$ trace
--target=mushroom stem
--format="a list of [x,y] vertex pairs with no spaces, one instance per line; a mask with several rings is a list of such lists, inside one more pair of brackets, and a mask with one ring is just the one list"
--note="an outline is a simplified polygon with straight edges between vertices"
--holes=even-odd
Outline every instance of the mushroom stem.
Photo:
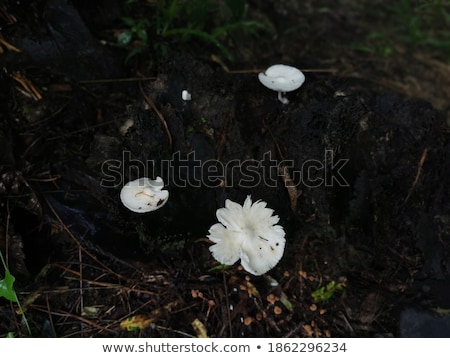
[[286,93],[285,92],[279,91],[278,92],[278,99],[281,103],[286,104],[290,103],[289,102],[289,100],[285,97],[282,96]]
[[304,83],[305,77],[303,73],[295,67],[280,64],[271,66],[264,72],[259,73],[258,76],[259,81],[265,86],[270,89],[278,92],[278,99],[281,103],[286,104],[290,103],[288,99],[283,96],[287,92],[293,91],[297,89]]

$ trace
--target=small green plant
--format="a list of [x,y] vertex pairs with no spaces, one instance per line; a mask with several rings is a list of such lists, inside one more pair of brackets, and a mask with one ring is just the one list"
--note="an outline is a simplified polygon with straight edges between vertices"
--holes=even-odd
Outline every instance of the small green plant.
[[403,35],[403,40],[413,45],[428,45],[435,46],[440,48],[445,46],[448,51],[450,48],[450,34],[448,26],[450,25],[450,14],[448,11],[449,2],[440,0],[430,1],[423,1],[401,0],[393,10],[397,14],[400,19],[400,30]]
[[387,57],[394,53],[398,45],[424,49],[437,50],[441,51],[446,58],[450,58],[450,15],[449,8],[450,2],[447,0],[433,0],[429,1],[419,0],[401,0],[385,8],[373,9],[374,24],[388,24],[380,30],[370,31],[365,37],[364,41],[353,43],[350,48],[360,51],[377,54]]
[[126,26],[128,26],[128,30],[121,32],[117,39],[118,43],[125,46],[129,45],[133,41],[138,41],[138,45],[133,48],[129,53],[126,60],[127,60],[143,52],[148,43],[148,36],[147,31],[150,26],[149,21],[144,19],[138,20],[128,17],[121,18]]
[[388,34],[382,32],[374,31],[365,36],[365,40],[361,43],[353,43],[350,47],[354,50],[367,53],[380,55],[384,57],[388,57],[392,55],[395,44]]
[[[0,257],[5,273],[4,278],[0,282],[0,297],[3,297],[12,302],[17,304],[21,313],[23,316],[25,324],[30,335],[31,335],[31,331],[27,320],[24,315],[23,311],[14,288],[15,277],[11,274],[7,266],[2,253],[0,250]],[[8,337],[14,336],[12,332],[8,332]]]
[[12,275],[7,267],[2,254],[0,251],[0,256],[5,272],[4,278],[0,281],[0,297],[3,297],[12,302],[13,302],[17,303],[18,301],[16,293],[13,286],[15,279],[16,278]]
[[330,299],[335,293],[341,290],[346,286],[345,282],[339,283],[338,283],[334,281],[330,281],[327,285],[321,287],[313,292],[312,293],[311,295],[315,303],[326,301]]
[[[187,1],[179,0],[156,0],[139,5],[141,9],[139,18],[129,16],[122,19],[127,29],[120,33],[117,39],[119,44],[130,48],[128,55],[126,60],[152,49],[159,55],[166,55],[170,47],[178,44],[199,41],[205,44],[213,46],[229,59],[233,58],[225,42],[226,38],[233,32],[243,32],[255,34],[264,26],[259,22],[244,19],[246,0],[191,0]],[[128,5],[133,5],[137,1],[128,1]],[[137,13],[135,8],[133,14]]]

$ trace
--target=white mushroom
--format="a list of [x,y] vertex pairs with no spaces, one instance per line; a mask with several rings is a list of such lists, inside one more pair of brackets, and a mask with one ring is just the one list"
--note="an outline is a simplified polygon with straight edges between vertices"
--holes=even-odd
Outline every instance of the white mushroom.
[[186,90],[183,90],[182,93],[182,100],[186,101],[190,101],[192,98],[191,94]]
[[147,178],[140,178],[129,182],[121,189],[120,198],[124,206],[133,212],[142,213],[150,212],[161,208],[167,201],[170,193],[166,190],[162,190],[164,183],[160,177],[158,177],[154,180]]
[[287,92],[293,91],[299,88],[305,81],[305,77],[303,73],[298,69],[294,67],[280,64],[278,64],[269,67],[264,73],[262,71],[258,76],[259,80],[262,84],[268,88],[278,92],[278,99],[284,104],[288,104],[289,102],[287,98],[282,96]]
[[244,206],[226,199],[225,207],[217,210],[216,215],[220,223],[216,223],[210,228],[208,237],[214,244],[209,249],[215,259],[223,264],[231,265],[240,259],[243,267],[246,271],[255,275],[261,275],[274,267],[279,261],[283,255],[285,244],[285,232],[281,225],[276,225],[279,220],[278,216],[272,215],[274,211],[266,207],[266,203],[262,201],[257,201],[252,204],[251,196],[248,196],[243,205]]

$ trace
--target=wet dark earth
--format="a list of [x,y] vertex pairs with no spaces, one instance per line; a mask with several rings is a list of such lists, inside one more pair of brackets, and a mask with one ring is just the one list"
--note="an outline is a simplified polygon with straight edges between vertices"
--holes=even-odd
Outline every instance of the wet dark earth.
[[[171,47],[163,58],[150,53],[148,63],[137,57],[125,64],[126,51],[105,40],[119,27],[123,9],[119,2],[108,2],[108,9],[82,1],[39,1],[29,8],[8,2],[1,6],[2,36],[22,52],[5,49],[0,58],[2,69],[0,92],[0,250],[12,275],[20,306],[0,297],[0,335],[50,337],[450,337],[450,205],[449,200],[450,152],[447,101],[409,95],[361,73],[383,73],[379,67],[349,70],[342,52],[326,58],[320,37],[332,30],[320,14],[317,47],[308,53],[299,50],[302,35],[290,48],[286,43],[293,35],[276,37],[277,47],[270,50],[271,41],[258,44],[245,36],[233,48],[237,56],[227,69],[208,46],[198,42]],[[228,199],[242,204],[248,195],[275,210],[286,233],[286,249],[280,263],[262,277],[249,274],[240,266],[222,267],[209,253],[208,229],[217,222],[215,213]],[[163,178],[171,197],[161,209],[147,214],[136,214],[123,207],[118,194],[125,183],[142,176]],[[286,63],[305,70],[306,81],[300,89],[286,94],[290,104],[279,103],[276,93],[261,85],[256,74],[273,63]],[[287,13],[256,2],[248,2],[261,13],[273,13],[272,25],[278,29]],[[349,38],[348,23],[335,33],[336,41]],[[183,89],[192,93],[191,101],[182,100]],[[288,2],[285,9],[298,10],[297,6]],[[343,17],[331,16],[331,24]]]

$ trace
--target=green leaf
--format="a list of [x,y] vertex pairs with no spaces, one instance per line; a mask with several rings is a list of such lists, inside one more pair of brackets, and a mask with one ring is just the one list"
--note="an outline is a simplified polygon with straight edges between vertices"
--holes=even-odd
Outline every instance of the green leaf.
[[280,298],[280,302],[290,311],[292,311],[294,309],[294,305],[289,301],[285,293],[283,291]]
[[208,270],[208,272],[216,271],[221,270],[225,270],[231,267],[231,266],[223,264],[219,265],[213,267]]
[[353,50],[367,53],[371,54],[375,53],[375,49],[372,47],[367,45],[356,43],[354,43],[350,45],[350,48]]
[[336,281],[331,281],[325,286],[323,286],[313,292],[312,293],[311,295],[315,303],[329,300],[335,293],[341,290],[345,287],[346,283],[345,282],[339,283],[334,282]]
[[16,293],[13,287],[14,282],[16,278],[12,275],[11,275],[9,270],[5,268],[5,275],[4,279],[0,280],[0,297],[3,297],[13,302],[18,302],[17,299]]
[[131,28],[132,27],[136,26],[136,20],[132,19],[134,18],[127,17],[123,17],[122,20],[125,24]]
[[121,33],[120,34],[117,39],[119,44],[123,45],[127,45],[131,42],[132,38],[132,33],[129,31],[125,31]]
[[142,47],[138,47],[136,48],[135,48],[129,52],[125,59],[125,63],[128,63],[129,60],[134,57],[144,52],[146,50]]
[[147,43],[148,38],[147,31],[143,28],[137,28],[135,32],[138,38],[145,43]]

